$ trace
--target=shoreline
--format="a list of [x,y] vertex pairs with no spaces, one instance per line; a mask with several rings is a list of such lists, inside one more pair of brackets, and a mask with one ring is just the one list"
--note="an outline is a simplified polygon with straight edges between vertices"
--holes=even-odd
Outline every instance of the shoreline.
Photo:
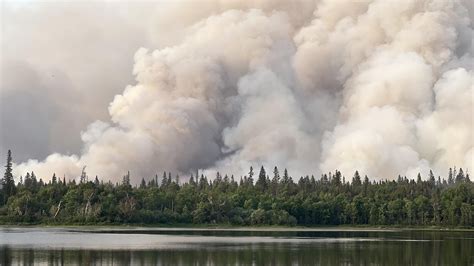
[[251,232],[314,232],[323,231],[346,232],[356,231],[361,232],[385,232],[408,231],[462,231],[473,232],[474,228],[453,227],[401,226],[381,226],[349,225],[327,226],[296,226],[292,227],[284,226],[244,226],[222,225],[201,225],[187,224],[153,225],[109,224],[101,224],[97,225],[89,224],[0,224],[0,229],[27,228],[63,229],[71,229],[79,231],[90,232],[96,231],[98,232],[105,231],[109,232],[134,231],[140,232],[151,231],[190,231],[218,231]]

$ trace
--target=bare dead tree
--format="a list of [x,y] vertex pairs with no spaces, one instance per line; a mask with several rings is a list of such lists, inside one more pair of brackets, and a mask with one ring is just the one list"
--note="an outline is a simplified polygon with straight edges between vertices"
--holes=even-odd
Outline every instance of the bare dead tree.
[[84,210],[84,215],[87,216],[89,209],[91,206],[91,198],[93,197],[94,193],[93,191],[89,196]]
[[62,204],[62,200],[61,200],[58,205],[57,208],[56,213],[55,211],[54,220],[56,218],[59,213],[61,209]]

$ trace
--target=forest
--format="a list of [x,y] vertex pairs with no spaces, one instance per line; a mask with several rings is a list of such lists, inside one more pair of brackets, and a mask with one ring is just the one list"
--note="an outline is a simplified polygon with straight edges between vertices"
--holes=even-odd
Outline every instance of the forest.
[[9,151],[0,193],[0,224],[52,224],[121,225],[125,224],[148,225],[220,225],[253,226],[263,225],[300,226],[345,225],[474,227],[474,185],[463,169],[450,168],[447,178],[435,177],[432,172],[424,179],[419,173],[415,180],[401,175],[395,180],[373,181],[366,176],[361,177],[357,171],[347,179],[339,170],[316,177],[312,176],[294,177],[285,169],[281,172],[276,166],[269,172],[262,166],[257,172],[251,167],[247,174],[238,178],[218,173],[213,178],[204,175],[183,177],[165,172],[161,175],[142,180],[139,185],[130,184],[130,173],[125,174],[120,183],[105,182],[98,177],[89,178],[84,169],[78,180],[54,176],[46,182],[32,172],[23,177],[13,178],[11,152]]

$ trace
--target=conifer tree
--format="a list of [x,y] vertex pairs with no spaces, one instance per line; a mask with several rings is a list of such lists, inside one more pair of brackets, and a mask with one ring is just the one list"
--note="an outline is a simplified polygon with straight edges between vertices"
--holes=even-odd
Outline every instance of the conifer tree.
[[189,184],[193,186],[195,186],[195,183],[193,174],[192,173],[189,180]]
[[288,184],[289,182],[289,178],[290,180],[289,176],[288,171],[285,167],[284,172],[282,183],[284,184]]
[[8,150],[7,157],[7,163],[5,166],[5,171],[4,176],[2,182],[2,187],[4,198],[3,202],[5,203],[7,202],[9,197],[15,194],[16,190],[16,189],[12,172],[12,159],[11,150]]
[[355,171],[354,176],[352,180],[352,185],[355,186],[359,186],[363,183],[361,183],[361,179],[360,175],[358,171]]
[[258,180],[257,179],[256,185],[261,191],[265,191],[267,188],[266,172],[263,166],[262,166],[260,170]]
[[123,186],[129,187],[131,186],[130,183],[130,172],[129,170],[125,176],[123,176],[122,183]]
[[465,178],[464,173],[462,168],[460,168],[458,174],[456,175],[455,182],[458,183],[462,182],[464,179]]
[[251,165],[250,168],[248,175],[250,176],[247,179],[247,183],[252,186],[253,186],[254,183],[253,176],[254,175],[253,168]]
[[429,175],[429,180],[431,185],[435,185],[436,182],[435,177],[431,169]]
[[454,183],[453,170],[452,168],[449,168],[448,180],[448,184],[451,185]]
[[163,174],[161,182],[161,186],[162,188],[167,187],[168,183],[167,185],[167,180],[168,182],[166,171],[164,171]]
[[280,178],[279,170],[278,169],[276,165],[274,168],[273,174],[274,172],[274,175],[272,181],[273,183],[277,184],[279,182]]

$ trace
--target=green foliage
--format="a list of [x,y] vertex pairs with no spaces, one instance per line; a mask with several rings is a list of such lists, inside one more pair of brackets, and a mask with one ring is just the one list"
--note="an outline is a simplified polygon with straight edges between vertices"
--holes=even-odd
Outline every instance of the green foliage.
[[[427,181],[422,181],[417,175],[417,181],[399,177],[397,181],[384,181],[370,182],[366,176],[363,180],[357,171],[353,176],[350,184],[340,171],[322,175],[318,181],[312,176],[301,177],[296,184],[286,169],[281,177],[278,168],[274,168],[271,180],[262,166],[255,185],[253,179],[253,168],[238,183],[233,177],[223,176],[219,173],[211,181],[204,175],[189,178],[187,183],[180,183],[180,177],[172,178],[171,173],[164,173],[160,181],[156,175],[147,182],[145,178],[136,186],[130,185],[130,173],[127,173],[119,184],[100,182],[97,177],[92,181],[88,181],[84,171],[78,183],[73,180],[66,183],[65,179],[54,177],[50,183],[38,182],[34,173],[27,174],[17,186],[13,183],[13,189],[3,186],[2,193],[8,196],[8,201],[0,205],[0,223],[113,224],[218,224],[249,225],[338,225],[342,224],[365,225],[411,225],[474,226],[474,185],[463,171],[450,170],[452,181],[436,180],[431,172]],[[7,162],[7,171],[4,176],[10,179],[11,165]]]

